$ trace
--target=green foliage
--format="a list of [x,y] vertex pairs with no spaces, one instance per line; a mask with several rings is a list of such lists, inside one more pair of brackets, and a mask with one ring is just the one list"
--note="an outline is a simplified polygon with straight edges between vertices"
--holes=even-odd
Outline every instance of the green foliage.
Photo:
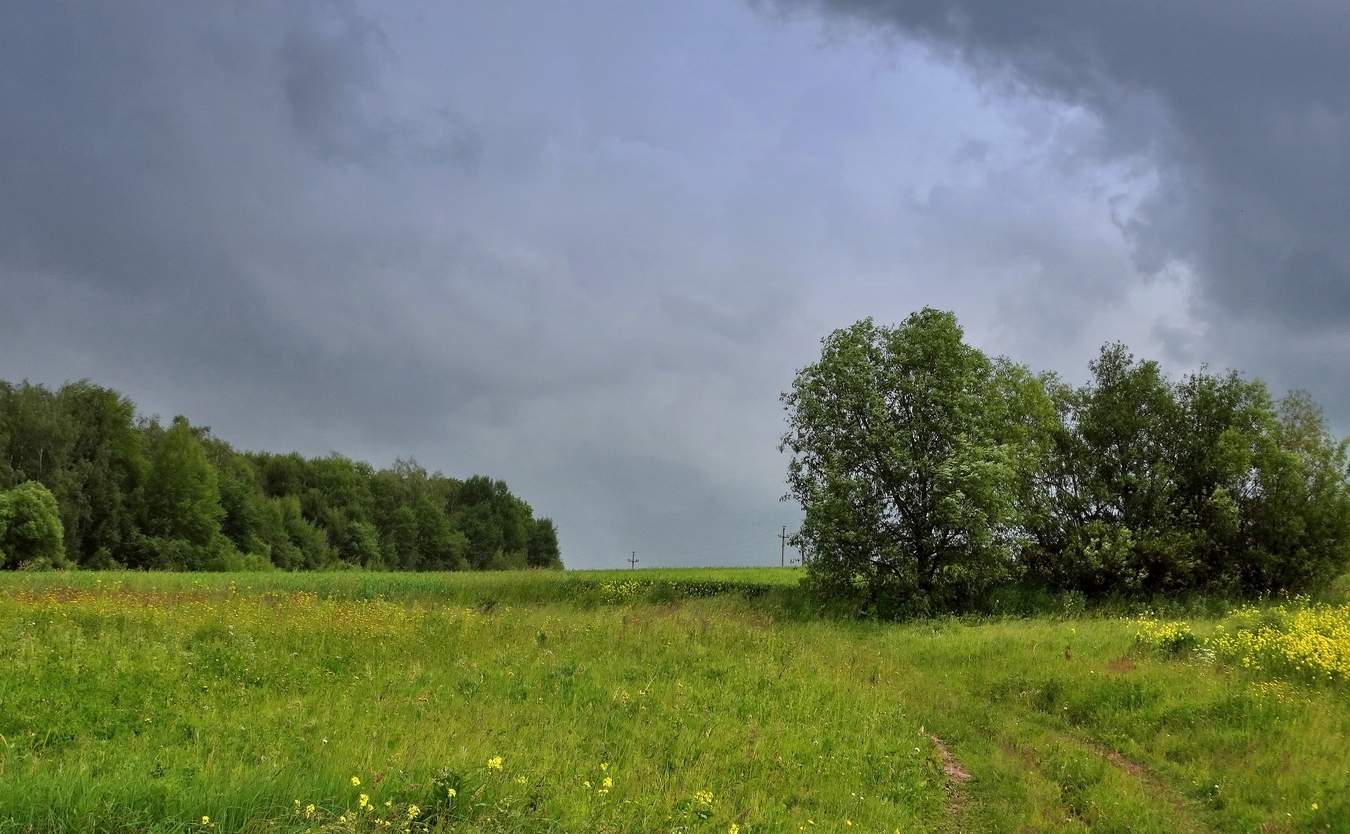
[[461,484],[451,493],[452,519],[468,539],[467,558],[474,569],[525,567],[527,562],[527,550],[533,525],[531,508],[523,501],[510,493],[505,482],[475,475]]
[[1350,559],[1350,503],[1346,444],[1332,437],[1319,408],[1303,393],[1274,402],[1261,381],[1201,370],[1173,383],[1156,362],[1136,360],[1122,344],[1107,345],[1090,365],[1090,380],[1078,388],[999,359],[992,360],[965,344],[953,315],[924,309],[893,329],[865,320],[826,338],[820,360],[802,370],[783,399],[788,411],[789,493],[806,512],[800,536],[818,588],[886,614],[967,608],[993,585],[1017,579],[1091,597],[1172,595],[1200,591],[1249,596],[1313,588],[1344,571]]
[[782,445],[792,453],[788,479],[790,494],[801,502],[806,515],[798,538],[809,556],[812,580],[836,594],[857,596],[869,608],[886,613],[943,609],[962,604],[1009,576],[1022,542],[1022,525],[1034,473],[1048,443],[1046,422],[1052,411],[1043,387],[1023,369],[1006,362],[996,363],[965,342],[953,315],[925,308],[895,328],[884,328],[867,319],[824,339],[821,360],[800,371],[784,400],[790,424]]
[[134,427],[134,405],[115,392],[84,382],[69,383],[53,394],[39,386],[0,384],[0,490],[30,479],[48,486],[58,502],[65,534],[66,560],[77,563],[103,549],[107,553],[117,552],[134,537],[138,522],[133,506],[145,476],[147,466],[142,449],[142,434]]
[[152,433],[153,441],[150,474],[145,491],[144,511],[145,515],[144,530],[151,536],[181,540],[200,547],[210,546],[221,534],[220,524],[225,513],[221,503],[216,469],[207,459],[204,448],[186,419],[178,416],[167,430]]
[[561,560],[556,528],[553,521],[548,518],[542,518],[534,521],[529,537],[527,560],[530,567],[555,567],[561,565]]
[[1154,362],[1136,362],[1121,345],[1108,345],[1091,365],[1092,379],[1078,390],[1058,385],[1053,390],[1060,417],[1053,453],[1047,462],[1043,500],[1047,508],[1029,529],[1038,546],[1026,554],[1031,573],[1053,586],[1097,596],[1116,594],[1152,595],[1204,590],[1246,595],[1305,590],[1342,572],[1350,555],[1350,493],[1347,489],[1345,447],[1330,436],[1320,410],[1302,393],[1273,404],[1264,384],[1232,372],[1218,375],[1202,370],[1170,384]]
[[384,471],[336,454],[311,460],[297,454],[241,453],[181,416],[163,426],[157,419],[137,421],[133,403],[115,392],[86,382],[69,383],[54,392],[40,386],[0,382],[0,491],[30,480],[43,484],[57,500],[66,553],[52,560],[90,568],[130,567],[181,570],[268,568],[299,570],[356,566],[369,569],[440,570],[499,567],[561,568],[555,529],[499,481],[480,476],[463,481],[427,472],[412,461],[399,461]]
[[46,487],[36,481],[27,481],[6,492],[0,492],[0,567],[30,569],[60,566],[64,560],[63,539],[63,527],[56,499]]

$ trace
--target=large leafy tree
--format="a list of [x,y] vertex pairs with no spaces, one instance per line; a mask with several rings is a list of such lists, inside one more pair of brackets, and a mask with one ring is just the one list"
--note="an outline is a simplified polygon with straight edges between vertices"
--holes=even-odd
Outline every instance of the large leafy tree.
[[534,521],[528,544],[527,561],[530,567],[545,568],[558,568],[562,566],[555,523],[550,518],[541,518]]
[[1239,566],[1241,590],[1252,593],[1283,589],[1307,589],[1344,571],[1350,563],[1350,486],[1347,482],[1347,442],[1331,435],[1321,409],[1303,392],[1293,392],[1278,403],[1271,438],[1257,447],[1252,465],[1260,498],[1241,519],[1247,546]]
[[1048,386],[1057,412],[1052,451],[1040,480],[1046,511],[1033,518],[1029,531],[1040,545],[1027,564],[1053,583],[1093,593],[1106,589],[1137,591],[1158,580],[1165,565],[1177,556],[1176,526],[1168,518],[1176,487],[1175,464],[1168,456],[1168,440],[1177,423],[1178,407],[1170,387],[1157,362],[1137,362],[1123,345],[1110,344],[1090,364],[1091,381],[1077,389],[1055,382]]
[[136,499],[145,474],[141,437],[134,424],[134,405],[114,391],[82,381],[65,384],[56,392],[26,383],[18,385],[0,384],[0,489],[28,479],[40,482],[52,492],[60,508],[68,560],[91,566],[107,563],[123,551],[136,532]]
[[532,524],[532,510],[528,504],[510,493],[505,482],[482,476],[472,476],[459,485],[450,499],[454,524],[465,533],[467,541],[467,558],[474,569],[496,568],[522,568],[527,566],[527,551]]
[[467,556],[468,542],[464,533],[453,526],[443,506],[437,503],[430,496],[420,496],[412,509],[415,517],[420,560],[408,567],[424,570],[462,570],[468,568]]
[[37,481],[27,481],[6,492],[0,492],[0,567],[14,568],[27,567],[48,567],[61,564],[64,556],[63,531],[58,503],[50,491]]
[[197,433],[184,417],[179,416],[158,437],[154,445],[149,477],[145,492],[146,531],[151,536],[184,542],[199,547],[214,545],[220,535],[224,510],[221,504],[217,470],[210,463]]
[[227,445],[219,441],[213,441],[212,456],[218,475],[218,488],[222,510],[221,531],[237,549],[245,553],[270,555],[270,542],[276,538],[276,518],[268,511],[266,498],[262,492],[256,470],[242,457],[234,454]]
[[1149,568],[1154,575],[1148,584],[1151,590],[1206,587],[1241,592],[1244,583],[1242,563],[1252,547],[1251,519],[1269,494],[1262,486],[1263,452],[1275,446],[1276,412],[1264,383],[1230,372],[1218,375],[1204,369],[1186,376],[1173,389],[1176,408],[1163,445],[1170,482],[1168,510],[1162,522],[1183,533],[1172,536],[1173,550],[1161,550]]
[[821,359],[798,372],[791,390],[782,396],[789,422],[782,445],[790,454],[788,493],[802,504],[805,515],[799,538],[809,556],[811,577],[820,587],[854,597],[880,613],[933,610],[959,605],[1010,574],[1024,539],[1022,522],[1032,497],[1033,478],[1047,447],[1053,408],[1042,384],[1019,366],[993,360],[966,342],[953,314],[926,308],[892,329],[864,319],[823,339]]
[[136,533],[136,502],[148,472],[140,433],[136,430],[134,403],[112,390],[82,381],[64,385],[57,394],[56,405],[69,419],[71,428],[68,470],[70,476],[61,481],[67,488],[66,494],[58,495],[66,531],[66,549],[70,559],[91,566],[108,563],[124,554]]
[[1055,383],[1050,389],[1059,413],[1052,452],[1039,479],[1038,512],[1028,516],[1028,531],[1037,542],[1024,561],[1032,575],[1050,586],[1095,595],[1163,594],[1199,590],[1254,594],[1306,588],[1344,568],[1350,553],[1350,498],[1347,494],[1345,446],[1331,437],[1319,408],[1304,395],[1296,394],[1275,405],[1264,384],[1232,372],[1217,375],[1204,368],[1172,384],[1154,362],[1136,361],[1122,345],[1107,345],[1090,367],[1091,378],[1079,389]]

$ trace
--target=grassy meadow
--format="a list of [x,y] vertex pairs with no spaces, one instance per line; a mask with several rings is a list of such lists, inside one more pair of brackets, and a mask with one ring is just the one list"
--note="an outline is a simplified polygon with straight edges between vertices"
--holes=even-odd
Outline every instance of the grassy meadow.
[[815,615],[793,587],[801,573],[788,569],[480,574],[9,574],[0,579],[0,832],[462,831],[467,832],[1089,832],[1350,832],[1350,608],[1305,602],[1175,620],[1094,614],[942,620],[886,624]]

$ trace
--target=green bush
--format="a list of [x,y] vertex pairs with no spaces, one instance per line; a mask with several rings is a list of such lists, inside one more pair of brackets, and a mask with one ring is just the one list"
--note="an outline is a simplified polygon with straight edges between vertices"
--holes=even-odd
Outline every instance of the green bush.
[[61,566],[64,562],[63,527],[56,499],[46,487],[34,481],[28,481],[0,494],[0,567],[34,570]]

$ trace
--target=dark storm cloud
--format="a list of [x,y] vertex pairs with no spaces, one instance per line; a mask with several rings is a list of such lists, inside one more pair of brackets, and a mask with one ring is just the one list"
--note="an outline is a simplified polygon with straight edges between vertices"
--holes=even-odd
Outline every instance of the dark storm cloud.
[[287,33],[279,50],[283,87],[290,117],[297,130],[321,152],[339,156],[361,158],[384,150],[389,137],[375,114],[381,90],[379,84],[379,65],[387,56],[388,44],[383,32],[377,24],[346,8],[334,7],[336,14],[314,26],[293,26]]
[[444,105],[417,122],[390,113],[385,102],[393,93],[387,85],[387,68],[396,58],[387,36],[379,23],[348,5],[336,4],[310,7],[310,12],[291,24],[277,51],[288,116],[297,133],[318,153],[343,162],[370,163],[397,155],[417,161],[472,166],[482,154],[481,138],[465,117]]
[[[273,18],[224,6],[199,6],[196,15],[168,16],[159,4],[78,7],[37,3],[13,17],[0,42],[11,72],[0,96],[6,119],[0,177],[7,185],[0,199],[0,255],[19,298],[28,302],[30,322],[45,303],[73,329],[69,337],[108,340],[100,349],[120,353],[128,364],[151,362],[167,367],[182,385],[230,384],[231,378],[263,380],[300,402],[322,404],[350,379],[378,398],[418,404],[397,414],[419,420],[444,402],[482,389],[481,379],[460,376],[454,388],[424,386],[425,355],[397,337],[393,321],[373,322],[362,298],[332,305],[331,299],[416,257],[416,232],[392,236],[352,203],[383,198],[369,183],[377,177],[397,177],[397,153],[422,146],[378,102],[387,47],[377,26],[344,5],[314,4]],[[63,288],[83,282],[96,285],[97,299],[87,312],[66,304]],[[359,161],[376,172],[343,179],[330,165]],[[152,320],[156,331],[128,339],[127,322]],[[381,373],[386,363],[398,363],[402,374]],[[354,318],[367,321],[359,333],[347,330]]]
[[[721,505],[721,524],[744,523],[743,477],[715,472],[686,418],[699,407],[714,426],[721,415],[698,402],[702,392],[729,391],[753,368],[719,367],[729,342],[744,355],[761,340],[736,326],[777,305],[775,291],[757,291],[738,308],[697,287],[658,279],[681,268],[655,253],[688,245],[668,193],[681,184],[653,177],[661,152],[597,133],[547,96],[513,107],[520,85],[480,83],[473,63],[444,64],[440,42],[409,50],[419,24],[402,19],[402,51],[373,11],[342,2],[290,6],[30,3],[13,8],[0,32],[0,183],[0,376],[52,383],[85,375],[128,392],[150,413],[186,413],[240,444],[321,454],[335,448],[383,464],[399,453],[457,474],[485,471],[501,477],[560,522],[572,565],[594,564],[616,545],[662,541],[667,560],[714,552],[725,537],[706,518],[702,541],[650,519],[684,508]],[[775,471],[762,498],[772,525],[783,515]],[[763,461],[774,444],[771,425],[749,455]],[[475,22],[467,16],[429,26],[438,35]],[[668,216],[654,222],[635,204]],[[465,53],[481,38],[461,37]]]
[[[1342,424],[1350,421],[1350,400],[1335,379],[1322,376],[1332,365],[1350,363],[1350,345],[1342,338],[1350,328],[1350,5],[1338,2],[1185,2],[1181,3],[961,0],[828,0],[782,4],[786,9],[819,8],[834,20],[846,19],[927,43],[937,52],[972,68],[991,88],[1021,91],[1083,107],[1100,117],[1104,128],[1096,154],[1112,158],[1143,157],[1154,163],[1159,180],[1153,194],[1120,222],[1142,271],[1155,274],[1181,263],[1195,270],[1200,289],[1194,314],[1207,326],[1206,357],[1270,372],[1277,382],[1308,385],[1334,401]],[[1331,350],[1335,358],[1314,370],[1307,359]]]
[[[1280,386],[1343,367],[1348,346],[1338,341],[1345,255],[1335,218],[1344,214],[1345,93],[1314,71],[1335,39],[1329,10],[1301,10],[1305,23],[1271,21],[1272,50],[1313,34],[1298,77],[1250,69],[1237,56],[1261,25],[1252,12],[1178,17],[1154,44],[1145,35],[1161,12],[1029,5],[1018,15],[980,6],[841,7],[847,18],[913,37],[824,39],[816,19],[780,24],[744,4],[513,3],[33,3],[10,4],[0,36],[0,374],[54,384],[85,376],[126,391],[150,413],[185,413],[245,447],[345,452],[383,464],[402,454],[451,473],[492,472],[558,521],[569,565],[615,565],[635,547],[647,563],[776,561],[776,531],[796,515],[784,504],[778,395],[828,330],[867,314],[890,322],[927,303],[956,309],[977,344],[1070,372],[1105,338],[1268,371]],[[1290,299],[1258,279],[1283,269],[1304,296]],[[1269,341],[1296,328],[1298,337],[1276,352]],[[1249,343],[1222,337],[1240,325]]]
[[[349,293],[416,257],[416,233],[395,235],[363,215],[383,198],[370,181],[397,175],[401,155],[419,157],[444,136],[463,146],[464,126],[434,121],[434,142],[401,125],[380,99],[388,47],[377,25],[342,3],[302,5],[280,15],[209,3],[172,16],[159,4],[38,4],[17,9],[0,35],[7,75],[0,97],[6,128],[0,134],[0,277],[9,289],[10,333],[50,339],[46,352],[53,357],[72,346],[109,360],[98,380],[119,384],[169,413],[218,397],[247,407],[259,422],[313,423],[325,409],[363,399],[404,404],[386,412],[382,424],[389,431],[424,434],[447,408],[486,391],[485,372],[468,366],[447,385],[441,364],[399,335],[393,312]],[[351,162],[375,173],[345,177],[331,168]],[[462,149],[444,158],[466,159]]]

